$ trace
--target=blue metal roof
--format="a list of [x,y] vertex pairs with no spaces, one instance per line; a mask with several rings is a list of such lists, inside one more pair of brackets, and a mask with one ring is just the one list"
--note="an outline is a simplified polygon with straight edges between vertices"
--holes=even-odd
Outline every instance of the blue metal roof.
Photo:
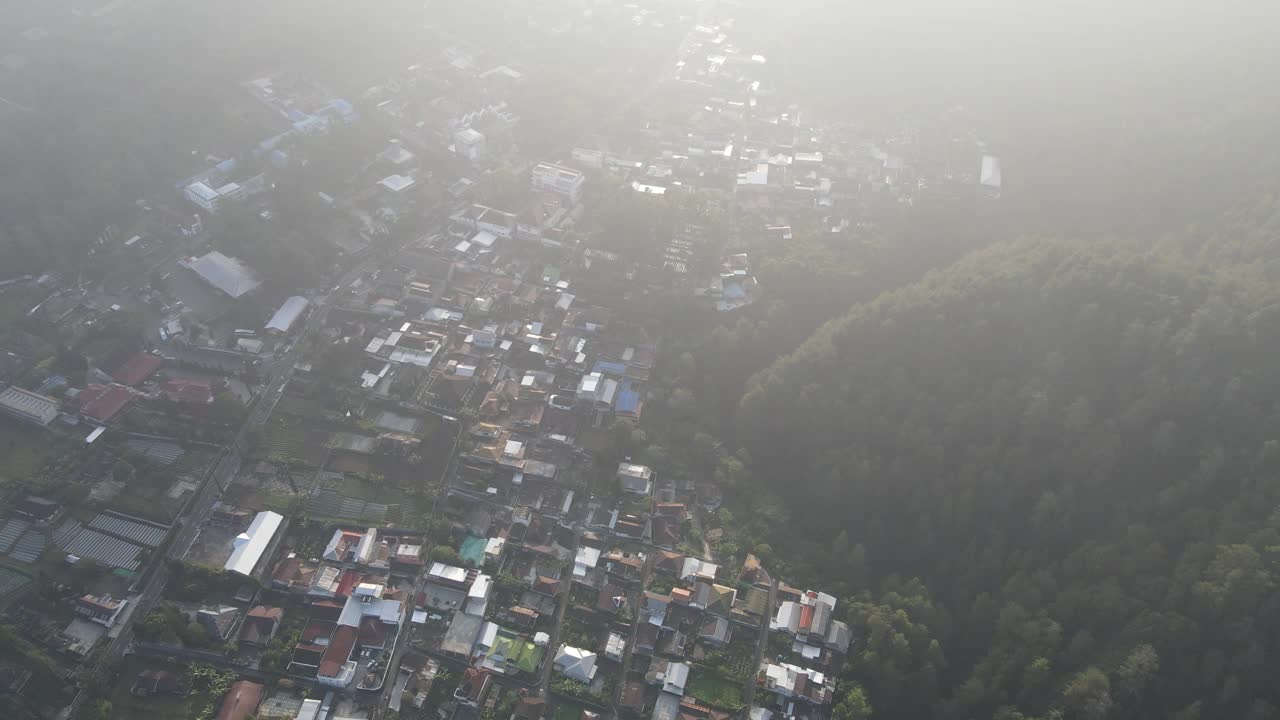
[[635,389],[631,382],[627,380],[623,380],[615,401],[615,411],[622,413],[634,413],[639,409],[641,401],[641,394],[639,390]]
[[625,374],[626,368],[625,364],[600,360],[595,363],[592,371],[616,375],[621,375]]

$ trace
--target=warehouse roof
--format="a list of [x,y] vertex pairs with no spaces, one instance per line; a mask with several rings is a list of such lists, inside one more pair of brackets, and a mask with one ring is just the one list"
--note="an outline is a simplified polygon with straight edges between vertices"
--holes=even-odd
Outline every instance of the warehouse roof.
[[203,256],[187,261],[183,264],[211,285],[233,298],[238,298],[258,287],[260,283],[253,274],[240,260],[225,255],[217,251],[212,251]]

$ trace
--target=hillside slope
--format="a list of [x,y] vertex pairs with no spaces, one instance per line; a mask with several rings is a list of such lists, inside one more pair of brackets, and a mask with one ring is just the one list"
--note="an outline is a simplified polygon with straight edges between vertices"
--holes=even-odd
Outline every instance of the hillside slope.
[[[1141,251],[1119,245],[1026,241],[994,247],[830,322],[796,351],[754,377],[738,411],[738,424],[760,477],[790,503],[799,542],[821,543],[837,534],[866,551],[872,583],[847,582],[848,593],[869,590],[850,618],[864,633],[848,679],[868,686],[874,705],[902,717],[989,717],[1004,705],[1035,715],[1061,708],[1071,717],[1192,717],[1275,717],[1265,660],[1280,651],[1280,606],[1271,593],[1280,574],[1280,393],[1280,293],[1261,259],[1276,257],[1262,233],[1246,242],[1209,241],[1188,260],[1186,246]],[[876,602],[921,624],[946,658],[929,658],[904,629],[911,653],[888,675],[873,617]],[[894,575],[921,579],[905,593]],[[903,595],[925,596],[910,607]]]

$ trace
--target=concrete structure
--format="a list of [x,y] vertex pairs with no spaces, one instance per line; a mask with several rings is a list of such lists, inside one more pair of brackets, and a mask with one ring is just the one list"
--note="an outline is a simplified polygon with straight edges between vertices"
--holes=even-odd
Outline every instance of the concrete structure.
[[574,169],[551,163],[539,163],[533,170],[531,183],[534,190],[540,192],[550,192],[564,197],[574,204],[580,202],[582,190],[585,183],[585,175]]
[[78,599],[76,607],[76,614],[90,621],[111,628],[128,603],[126,599],[114,599],[109,595],[98,596],[90,595],[85,595]]
[[982,186],[993,191],[999,191],[1002,187],[1002,171],[1000,159],[997,157],[989,155],[985,155],[982,159],[979,182]]
[[188,200],[210,213],[217,213],[227,201],[239,200],[246,197],[247,193],[243,187],[236,183],[227,183],[215,188],[211,186],[205,181],[197,181],[187,186],[184,190],[184,194]]
[[648,495],[652,492],[654,474],[653,470],[645,466],[624,462],[619,465],[616,476],[625,492],[643,495]]
[[52,398],[34,393],[17,387],[9,387],[0,392],[0,411],[6,414],[21,420],[42,426],[48,426],[58,415],[59,403]]
[[454,138],[455,152],[473,162],[477,161],[484,156],[486,149],[486,138],[482,133],[470,128],[465,128],[455,133]]
[[283,515],[270,511],[264,511],[257,514],[246,531],[235,538],[233,552],[224,565],[224,570],[250,577],[261,560],[282,526],[284,519]]
[[378,182],[379,185],[397,194],[414,186],[416,182],[414,178],[410,176],[397,174],[393,174],[386,177]]

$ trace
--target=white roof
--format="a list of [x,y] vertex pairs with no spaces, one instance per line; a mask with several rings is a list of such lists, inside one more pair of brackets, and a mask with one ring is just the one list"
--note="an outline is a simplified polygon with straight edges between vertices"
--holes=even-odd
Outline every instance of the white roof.
[[188,186],[188,191],[206,201],[213,201],[219,198],[219,193],[203,181],[198,181]]
[[365,536],[360,538],[360,543],[356,547],[356,562],[369,562],[374,556],[374,547],[378,542],[378,529],[370,528],[365,532]]
[[0,392],[0,406],[22,416],[38,419],[42,424],[47,424],[57,416],[59,404],[55,399],[34,393],[18,387],[11,386]]
[[576,557],[574,572],[575,576],[581,577],[585,576],[588,570],[596,567],[601,553],[600,549],[584,546],[579,546]]
[[246,531],[235,540],[235,548],[224,566],[224,570],[247,576],[251,574],[283,522],[284,517],[277,513],[269,511],[258,512]]
[[692,557],[686,557],[682,569],[682,578],[699,577],[710,579],[714,579],[718,569],[717,565]]
[[1002,177],[1001,164],[999,158],[991,155],[985,155],[982,160],[980,178],[980,182],[983,186],[995,189],[1000,189],[1002,182]]
[[663,690],[667,692],[683,695],[690,670],[689,664],[676,662],[669,662],[666,669],[663,681]]
[[385,624],[399,624],[403,610],[403,603],[398,600],[380,599],[367,603],[361,603],[364,615],[376,617]]
[[583,376],[580,382],[578,390],[578,394],[594,394],[597,390],[599,384],[602,378],[602,374],[594,372],[587,375]]
[[428,574],[429,578],[438,578],[457,583],[465,582],[467,573],[465,569],[458,567],[447,565],[436,561],[429,569]]
[[619,464],[617,473],[640,478],[647,478],[651,476],[652,470],[646,466],[632,463],[623,462]]
[[607,655],[622,655],[625,650],[626,642],[622,635],[616,632],[610,632],[607,641],[605,651]]
[[354,627],[358,627],[363,617],[375,617],[385,624],[396,624],[400,622],[404,604],[399,600],[375,599],[365,602],[358,596],[354,594],[348,597],[338,620],[336,624]]
[[489,539],[486,545],[485,552],[488,555],[492,555],[496,556],[501,554],[505,545],[505,539],[501,537],[495,537]]
[[798,628],[800,611],[801,607],[799,603],[788,601],[784,601],[779,606],[776,616],[771,623],[771,629],[776,630],[787,629],[793,632]]
[[368,597],[379,598],[382,594],[385,588],[382,584],[376,583],[359,583],[354,590],[353,595],[364,597]]
[[258,287],[260,283],[249,269],[239,260],[225,255],[217,251],[212,251],[201,257],[183,263],[209,284],[235,299]]
[[246,338],[242,337],[237,340],[237,347],[249,353],[257,354],[261,352],[264,346],[264,341],[256,338]]
[[664,195],[668,191],[666,187],[641,183],[637,181],[633,181],[631,184],[632,189],[637,192],[644,194],[659,195]]
[[590,683],[596,672],[596,653],[570,646],[564,645],[559,650],[554,662],[563,676],[585,683]]
[[492,580],[490,576],[483,574],[479,574],[473,582],[468,592],[468,598],[483,598],[488,596]]
[[392,174],[379,181],[378,184],[394,192],[401,192],[411,187],[416,183],[413,177],[397,174]]
[[421,350],[397,348],[393,350],[388,359],[393,362],[398,363],[406,363],[415,365],[421,367],[429,367],[434,357],[434,351],[430,350]]
[[473,244],[480,245],[487,248],[492,246],[496,242],[497,236],[486,230],[480,230],[469,240]]
[[283,305],[279,308],[264,328],[287,333],[310,302],[302,296],[292,296],[285,301]]
[[769,163],[758,163],[755,170],[739,173],[737,181],[737,185],[767,185],[769,176]]
[[619,386],[618,381],[611,379],[606,379],[603,384],[603,391],[598,394],[598,400],[603,403],[608,405],[612,405]]
[[388,161],[396,165],[400,165],[414,158],[414,154],[406,149],[402,145],[396,144],[387,148],[383,155]]
[[322,555],[323,558],[329,560],[338,560],[346,558],[339,558],[336,551],[338,546],[342,541],[347,531],[340,529],[336,529],[333,534]]
[[318,720],[321,707],[321,701],[317,699],[308,699],[303,701],[302,705],[295,717],[294,720]]
[[470,242],[466,240],[462,240],[455,245],[454,248],[457,252],[462,253],[466,253],[472,246]]
[[487,649],[492,647],[496,639],[497,632],[499,628],[495,623],[487,622],[482,627],[477,642],[477,647],[482,647]]

